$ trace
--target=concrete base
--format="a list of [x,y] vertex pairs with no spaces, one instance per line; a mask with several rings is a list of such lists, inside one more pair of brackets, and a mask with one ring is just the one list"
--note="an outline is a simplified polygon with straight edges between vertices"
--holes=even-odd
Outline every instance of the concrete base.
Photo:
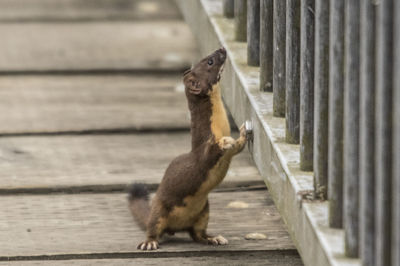
[[272,93],[259,91],[259,68],[247,66],[247,43],[234,42],[233,21],[222,16],[222,0],[176,0],[199,45],[203,57],[219,47],[224,46],[228,52],[228,57],[221,82],[224,99],[235,121],[239,125],[249,119],[253,122],[254,132],[254,143],[251,151],[255,162],[284,220],[305,264],[317,266],[330,265],[361,265],[360,260],[345,258],[344,253],[344,230],[333,229],[328,227],[328,202],[317,202],[306,198],[313,189],[313,172],[300,172],[299,165],[300,158],[299,151],[299,145],[291,145],[284,142],[285,132],[285,119],[272,117]]

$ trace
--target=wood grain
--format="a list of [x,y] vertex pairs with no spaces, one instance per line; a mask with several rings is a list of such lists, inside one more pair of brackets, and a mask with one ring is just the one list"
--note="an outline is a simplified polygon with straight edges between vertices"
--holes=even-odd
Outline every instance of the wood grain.
[[178,19],[181,17],[173,1],[169,0],[59,0],[55,1],[49,0],[2,0],[0,3],[0,22],[21,22],[44,21],[48,22],[67,21],[73,22],[78,21],[105,20],[167,20]]
[[189,127],[189,117],[186,100],[181,83],[181,74],[173,75],[138,75],[132,76],[114,75],[46,76],[11,76],[0,77],[0,134],[42,133],[57,132],[72,132],[90,130],[125,129],[139,130],[146,129],[180,129]]
[[[59,195],[28,196],[1,196],[2,207],[0,211],[0,239],[2,239],[2,247],[0,253],[0,258],[22,256],[19,258],[47,255],[52,258],[62,255],[69,254],[71,258],[85,254],[105,254],[132,253],[139,254],[144,252],[136,249],[136,245],[144,239],[144,233],[134,224],[127,207],[126,194],[97,194]],[[155,253],[182,252],[226,252],[250,250],[254,251],[281,250],[290,250],[294,249],[286,230],[268,192],[263,191],[221,193],[211,193],[210,198],[210,206],[211,210],[209,228],[210,234],[222,234],[230,241],[229,245],[216,247],[193,243],[187,234],[181,234],[163,239],[160,250],[153,252],[145,252],[148,257],[153,257]],[[244,209],[227,208],[228,203],[235,200],[240,200],[248,203],[249,207]],[[244,240],[245,235],[254,232],[262,233],[268,236],[266,240]]]
[[182,21],[164,21],[160,22],[141,22],[133,23],[129,22],[61,23],[30,23],[26,24],[14,23],[0,24],[0,31],[2,35],[2,41],[0,45],[0,54],[2,59],[0,63],[0,72],[23,72],[88,71],[149,70],[153,71],[162,70],[182,70],[190,66],[196,53],[195,45],[188,27]]
[[[142,182],[156,186],[160,182],[166,168],[173,158],[190,150],[190,133],[175,133],[173,134],[145,134],[123,135],[92,135],[68,136],[0,138],[0,176],[1,182],[0,189],[33,189],[46,188],[50,189],[89,186],[99,187],[106,186],[123,188],[131,182]],[[229,187],[243,185],[262,185],[263,182],[247,151],[234,158],[222,187]]]

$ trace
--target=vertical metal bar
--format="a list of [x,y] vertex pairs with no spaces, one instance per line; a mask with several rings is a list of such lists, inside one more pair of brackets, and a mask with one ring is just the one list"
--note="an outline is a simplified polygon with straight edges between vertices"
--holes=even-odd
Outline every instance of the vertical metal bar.
[[392,158],[392,133],[391,129],[392,125],[392,100],[393,78],[392,74],[393,70],[393,0],[383,0],[377,7],[377,16],[376,61],[377,65],[376,88],[376,117],[375,115],[376,130],[375,152],[376,166],[375,172],[376,180],[376,266],[389,266],[391,258],[391,223],[392,219],[391,210],[391,205],[392,187],[391,180]]
[[259,66],[260,62],[260,0],[247,0],[247,38],[248,42],[247,51],[247,57],[248,65],[253,66]]
[[330,64],[329,69],[329,132],[328,139],[329,143],[328,148],[328,184],[329,214],[329,226],[336,228],[342,228],[343,192],[343,169],[342,167],[343,159],[342,155],[343,151],[343,87],[344,35],[344,0],[330,0],[330,37],[329,60]]
[[247,38],[247,0],[235,0],[234,5],[234,20],[235,36],[235,40],[241,42],[246,42]]
[[345,252],[348,257],[357,257],[359,252],[359,170],[359,92],[360,50],[359,40],[360,16],[360,4],[359,0],[345,0],[345,70],[344,93],[344,137],[343,160],[344,197],[343,220],[345,232]]
[[313,171],[313,149],[314,101],[314,40],[315,34],[314,30],[315,18],[315,4],[314,0],[301,0],[301,31],[300,66],[300,169],[306,171]]
[[273,84],[273,0],[261,0],[260,11],[260,15],[261,19],[260,24],[260,91],[268,91],[272,92]]
[[393,114],[393,171],[392,175],[393,181],[393,203],[392,207],[393,215],[392,229],[393,233],[392,244],[392,265],[400,265],[400,193],[400,103],[400,32],[400,1],[395,1],[395,6],[394,10],[395,18],[394,45],[394,81]]
[[375,185],[374,174],[375,170],[374,157],[375,151],[374,146],[375,122],[374,124],[375,104],[375,38],[376,34],[375,19],[375,5],[368,1],[361,1],[361,7],[360,48],[361,52],[360,59],[360,159],[359,164],[360,190],[360,207],[359,211],[360,219],[360,255],[363,265],[368,266],[374,266],[375,262],[375,224],[374,220],[375,208]]
[[224,0],[223,5],[223,12],[224,16],[228,17],[229,18],[233,18],[234,16],[234,0]]
[[286,88],[285,79],[285,41],[286,37],[285,35],[286,5],[286,1],[282,0],[274,0],[273,17],[274,22],[273,33],[273,75],[273,112],[274,116],[283,117],[285,116],[285,92]]
[[313,161],[314,169],[314,179],[315,197],[322,199],[327,199],[328,165],[328,114],[329,92],[329,1],[315,1],[315,62],[314,71],[315,77],[314,122],[314,156]]
[[286,120],[286,133],[285,138],[287,143],[298,144],[299,142],[300,114],[300,4],[301,0],[286,0],[286,110],[285,114]]

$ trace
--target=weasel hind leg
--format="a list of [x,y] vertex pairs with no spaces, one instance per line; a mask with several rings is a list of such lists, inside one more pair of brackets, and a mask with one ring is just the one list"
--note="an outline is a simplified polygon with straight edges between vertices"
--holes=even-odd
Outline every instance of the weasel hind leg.
[[193,240],[196,242],[204,244],[220,245],[224,245],[228,244],[228,240],[223,237],[219,235],[215,237],[207,234],[206,232],[208,224],[209,216],[209,208],[208,201],[202,213],[199,216],[199,218],[192,227],[191,229],[190,227],[189,233]]
[[137,249],[146,250],[157,250],[159,247],[159,240],[164,232],[166,228],[166,220],[158,216],[152,215],[147,226],[147,240],[141,243],[137,246]]

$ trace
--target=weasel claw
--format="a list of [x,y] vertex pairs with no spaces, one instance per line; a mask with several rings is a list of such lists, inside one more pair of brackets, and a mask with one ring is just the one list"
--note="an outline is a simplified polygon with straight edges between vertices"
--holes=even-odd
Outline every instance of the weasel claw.
[[144,250],[157,250],[159,247],[159,245],[157,241],[147,241],[140,243],[137,247],[137,249]]
[[216,245],[227,245],[229,243],[228,240],[223,237],[224,236],[219,235],[215,237],[209,237],[208,240],[209,244]]

